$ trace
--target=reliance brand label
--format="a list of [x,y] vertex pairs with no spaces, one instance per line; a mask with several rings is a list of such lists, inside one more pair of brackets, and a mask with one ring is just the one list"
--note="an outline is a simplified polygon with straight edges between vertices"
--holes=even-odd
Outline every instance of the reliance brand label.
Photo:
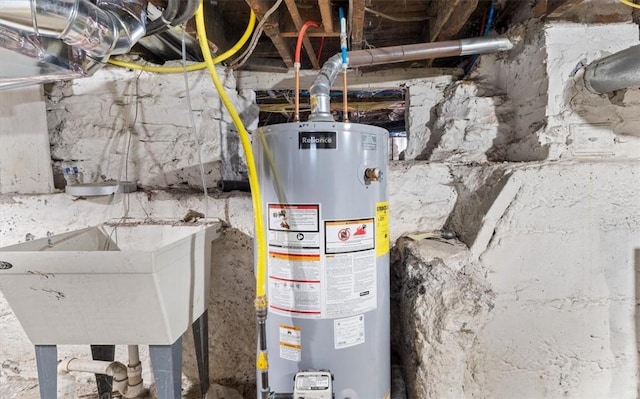
[[337,145],[336,132],[299,132],[299,149],[336,149]]

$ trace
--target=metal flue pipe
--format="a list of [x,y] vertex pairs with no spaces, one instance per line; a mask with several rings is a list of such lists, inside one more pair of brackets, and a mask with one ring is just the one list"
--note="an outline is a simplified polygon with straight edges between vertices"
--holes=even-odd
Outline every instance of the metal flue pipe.
[[[513,46],[510,40],[506,38],[473,38],[467,39],[400,46],[386,47],[348,52],[349,63],[350,67],[360,67],[378,65],[399,62],[488,53],[499,51],[509,51]],[[332,84],[342,67],[342,55],[338,53],[332,57],[325,63],[310,89],[311,101],[311,111],[310,120],[333,120],[330,110],[330,91]]]
[[595,61],[588,65],[585,70],[584,75],[585,82],[588,89],[596,93],[603,94],[627,88],[640,87],[640,45],[636,45],[619,52]]
[[50,37],[62,40],[70,46],[84,50],[91,57],[100,61],[106,61],[111,54],[123,54],[129,52],[135,43],[144,36],[147,0],[98,0],[95,4],[89,0],[2,0],[2,12],[0,16],[0,24],[20,31],[34,33],[39,36]]

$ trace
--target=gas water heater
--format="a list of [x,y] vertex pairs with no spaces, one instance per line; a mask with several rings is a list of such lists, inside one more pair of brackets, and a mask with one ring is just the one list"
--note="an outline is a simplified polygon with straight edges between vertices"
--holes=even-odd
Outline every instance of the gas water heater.
[[309,396],[296,393],[295,398],[325,398],[323,391],[332,389],[336,399],[384,399],[390,397],[390,326],[389,223],[387,183],[388,132],[381,128],[359,124],[323,120],[265,126],[254,132],[253,144],[259,180],[263,194],[263,207],[268,256],[267,292],[268,296],[267,338],[271,391],[276,392],[310,392]]

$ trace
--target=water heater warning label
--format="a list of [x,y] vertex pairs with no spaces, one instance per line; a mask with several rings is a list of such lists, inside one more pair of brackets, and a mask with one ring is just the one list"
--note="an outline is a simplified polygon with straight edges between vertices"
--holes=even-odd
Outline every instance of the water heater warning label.
[[[280,314],[302,318],[319,318],[322,314],[321,292],[322,282],[322,265],[319,212],[320,205],[316,204],[268,204],[268,295],[270,311]],[[289,346],[286,353],[292,354]]]
[[377,305],[377,294],[376,289],[377,285],[376,258],[374,249],[368,251],[345,254],[327,255],[325,261],[325,286],[324,307],[325,311],[323,315],[326,318],[346,317],[376,309]]
[[341,349],[351,347],[365,342],[365,330],[364,313],[353,317],[334,320],[334,343],[335,349]]
[[315,232],[319,232],[319,205],[315,204],[268,204],[269,221],[268,228],[271,231]]
[[389,204],[386,200],[385,202],[378,202],[376,205],[376,220],[375,224],[376,230],[375,234],[376,236],[376,256],[382,256],[388,253],[390,247],[389,224],[389,216],[388,214]]
[[361,220],[329,221],[325,221],[325,253],[330,254],[349,253],[374,249],[375,242],[374,219],[359,219]]
[[296,362],[301,362],[301,329],[298,327],[281,324],[279,330],[280,358]]

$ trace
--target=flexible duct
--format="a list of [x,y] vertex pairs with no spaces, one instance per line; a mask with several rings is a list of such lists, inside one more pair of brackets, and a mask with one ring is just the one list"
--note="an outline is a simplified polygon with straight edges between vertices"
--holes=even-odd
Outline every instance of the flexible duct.
[[[348,53],[350,67],[358,67],[378,65],[399,62],[437,58],[489,53],[497,51],[506,51],[512,49],[512,42],[506,38],[474,38],[458,40],[389,47],[352,51]],[[325,63],[310,89],[311,101],[311,111],[310,120],[333,120],[330,110],[330,92],[331,86],[337,75],[342,69],[342,55],[338,53],[332,57]]]
[[91,57],[97,60],[104,61],[112,54],[123,54],[128,52],[136,42],[144,36],[147,0],[98,0],[95,4],[88,0],[3,0],[2,11],[0,18],[0,24],[22,31],[34,33],[39,36],[57,38],[72,47],[82,49]]
[[595,61],[588,65],[585,70],[584,77],[587,89],[600,94],[609,93],[618,90],[635,87],[640,87],[640,44],[614,54]]

